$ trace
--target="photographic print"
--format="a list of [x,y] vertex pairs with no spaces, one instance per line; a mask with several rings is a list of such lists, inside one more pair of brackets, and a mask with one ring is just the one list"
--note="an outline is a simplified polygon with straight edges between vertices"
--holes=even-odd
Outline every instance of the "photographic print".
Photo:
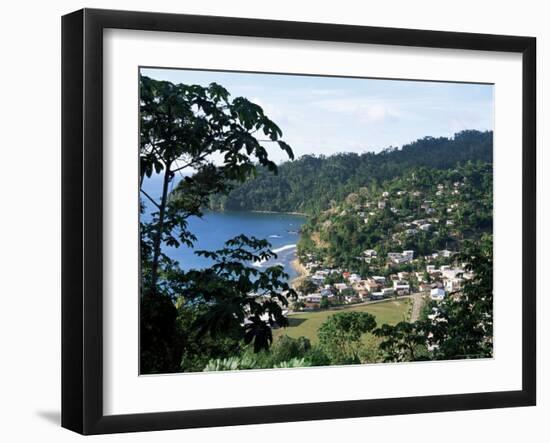
[[494,88],[493,84],[175,69],[142,67],[139,71],[140,158],[140,374],[279,369],[327,366],[493,358],[493,144]]

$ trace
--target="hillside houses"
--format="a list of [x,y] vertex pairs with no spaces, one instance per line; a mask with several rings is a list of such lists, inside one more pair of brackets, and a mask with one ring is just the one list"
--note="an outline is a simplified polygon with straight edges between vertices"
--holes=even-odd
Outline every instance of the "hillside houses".
[[388,261],[395,264],[400,264],[407,263],[411,262],[414,258],[414,251],[410,250],[406,250],[402,252],[389,252],[387,255]]

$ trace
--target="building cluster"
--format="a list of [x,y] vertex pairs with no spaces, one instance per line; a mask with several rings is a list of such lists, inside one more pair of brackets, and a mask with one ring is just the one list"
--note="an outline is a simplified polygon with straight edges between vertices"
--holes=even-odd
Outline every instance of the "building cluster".
[[[409,272],[403,271],[391,273],[386,276],[377,275],[363,276],[338,268],[321,267],[319,262],[314,260],[309,255],[308,260],[303,266],[311,272],[307,278],[314,284],[315,289],[310,293],[299,293],[298,298],[300,306],[311,309],[319,308],[324,298],[331,305],[351,304],[409,295],[414,292],[420,292],[434,300],[442,300],[447,296],[461,289],[466,279],[472,278],[472,273],[464,271],[463,266],[442,265],[437,268],[435,264],[429,264],[423,269]],[[395,264],[416,263],[414,250],[405,250],[400,252],[387,252],[387,265]],[[452,258],[455,252],[447,250],[442,250],[422,258],[429,263],[441,258],[448,259]],[[362,259],[369,260],[377,257],[377,252],[373,249],[363,250]],[[338,283],[330,283],[337,279]]]

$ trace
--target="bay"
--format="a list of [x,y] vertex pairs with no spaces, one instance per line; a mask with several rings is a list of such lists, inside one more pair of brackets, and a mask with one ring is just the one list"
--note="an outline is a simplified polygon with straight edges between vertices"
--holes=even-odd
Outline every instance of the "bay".
[[177,248],[164,246],[164,251],[171,258],[179,262],[180,267],[185,270],[206,268],[212,264],[211,260],[194,254],[196,250],[205,250],[212,251],[223,248],[226,241],[241,234],[267,240],[271,245],[271,250],[276,253],[277,257],[264,262],[251,264],[261,269],[276,265],[282,265],[291,280],[298,275],[291,265],[292,260],[296,257],[296,246],[299,240],[300,229],[306,218],[298,215],[275,213],[243,212],[219,212],[207,211],[202,218],[194,217],[189,219],[189,229],[197,238],[194,247],[181,246]]

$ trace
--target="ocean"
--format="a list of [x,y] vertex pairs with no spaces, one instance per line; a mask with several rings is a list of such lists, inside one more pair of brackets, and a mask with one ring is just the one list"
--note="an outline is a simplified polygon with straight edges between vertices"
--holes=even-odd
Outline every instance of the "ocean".
[[212,212],[208,211],[202,218],[194,217],[189,220],[189,229],[197,238],[193,249],[183,245],[178,248],[164,247],[165,253],[171,258],[178,261],[183,270],[200,269],[213,264],[210,259],[199,256],[194,253],[195,250],[205,250],[212,251],[223,248],[225,242],[234,237],[241,234],[267,240],[271,245],[271,250],[277,254],[277,258],[250,264],[260,269],[276,265],[282,265],[291,280],[297,276],[296,271],[291,267],[291,262],[296,256],[296,246],[299,240],[299,231],[305,220],[303,216],[275,213],[237,212]]

